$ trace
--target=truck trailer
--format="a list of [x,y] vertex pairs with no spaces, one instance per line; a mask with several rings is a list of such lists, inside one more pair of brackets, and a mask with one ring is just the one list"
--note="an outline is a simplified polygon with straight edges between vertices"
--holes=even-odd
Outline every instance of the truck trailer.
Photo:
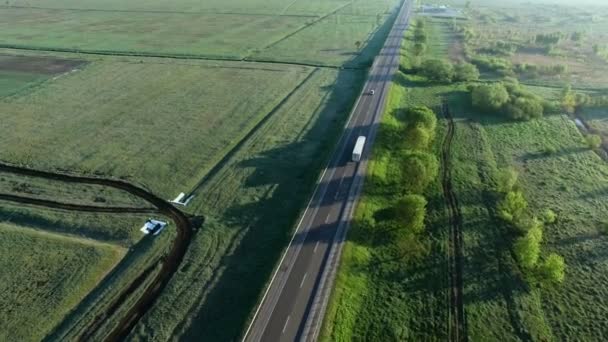
[[366,138],[365,136],[359,136],[355,144],[352,155],[352,161],[357,162],[359,162],[361,158],[364,147],[365,146]]

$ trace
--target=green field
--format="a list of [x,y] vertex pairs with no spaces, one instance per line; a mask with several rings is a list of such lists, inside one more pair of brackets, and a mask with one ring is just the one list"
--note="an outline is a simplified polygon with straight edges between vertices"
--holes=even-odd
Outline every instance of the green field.
[[[577,340],[600,341],[604,339],[607,327],[603,318],[608,311],[605,288],[607,263],[604,254],[608,241],[601,231],[607,216],[605,184],[608,180],[608,166],[600,157],[587,147],[581,134],[567,115],[556,115],[526,122],[515,122],[473,109],[465,85],[430,84],[420,76],[399,74],[395,80],[391,94],[392,108],[423,105],[438,109],[442,98],[447,99],[455,119],[455,133],[451,156],[453,182],[463,218],[462,229],[464,241],[464,304],[468,338],[473,341]],[[378,340],[447,340],[449,298],[446,251],[448,227],[442,190],[432,185],[425,194],[428,200],[426,227],[429,251],[425,258],[414,262],[397,258],[385,246],[373,243],[381,232],[374,233],[367,224],[392,204],[395,192],[377,181],[395,173],[385,165],[399,164],[398,154],[385,151],[395,144],[394,125],[398,122],[389,108],[380,129],[363,195],[359,204],[344,252],[322,335],[325,341]],[[541,260],[553,251],[563,256],[567,266],[564,284],[542,287],[529,284],[514,258],[511,243],[514,233],[496,216],[496,189],[499,169],[514,167],[519,174],[520,187],[528,200],[530,212],[539,215],[548,208],[557,213],[557,222],[545,226]],[[448,21],[428,20],[429,56],[447,59],[453,42]],[[527,88],[548,100],[555,100],[560,89],[537,87]],[[436,131],[438,139],[443,139],[445,119]],[[405,52],[411,43],[406,40]]]
[[67,203],[101,206],[138,207],[150,207],[150,205],[141,199],[123,191],[99,185],[89,185],[45,180],[35,177],[22,176],[0,171],[0,193],[5,194],[17,195]]
[[[216,162],[300,83],[304,81],[313,69],[299,66],[278,66],[246,63],[234,64],[199,62],[166,63],[162,60],[139,63],[135,61],[105,59],[87,66],[84,70],[62,77],[22,97],[0,100],[2,124],[0,132],[3,147],[0,158],[44,169],[60,169],[75,172],[96,173],[132,179],[145,185],[166,198],[172,198],[180,192],[194,187]],[[21,140],[22,136],[31,136],[27,141]]]
[[[0,30],[4,33],[0,39],[0,46],[30,49],[57,49],[65,51],[80,51],[129,54],[170,55],[239,60],[245,58],[338,66],[348,62],[355,67],[365,63],[378,51],[382,38],[388,31],[381,30],[382,37],[372,36],[385,21],[388,13],[394,12],[397,0],[351,1],[321,1],[307,2],[298,0],[205,2],[181,1],[177,3],[150,5],[141,1],[117,2],[75,2],[67,0],[36,2],[15,1],[0,10]],[[359,41],[363,43],[368,40],[379,40],[368,46],[366,51],[359,52],[354,42]]]
[[117,263],[126,252],[123,248],[90,240],[49,233],[7,223],[0,223],[0,242],[3,256],[0,260],[0,305],[0,340],[38,341],[45,337],[83,298]]

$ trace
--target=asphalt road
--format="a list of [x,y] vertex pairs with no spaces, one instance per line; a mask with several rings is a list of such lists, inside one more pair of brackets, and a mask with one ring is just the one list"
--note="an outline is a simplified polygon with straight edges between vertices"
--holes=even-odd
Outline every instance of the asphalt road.
[[[320,280],[326,266],[335,267],[332,263],[327,262],[328,253],[336,235],[342,214],[351,194],[350,189],[359,170],[359,164],[351,161],[353,148],[357,137],[362,135],[368,137],[363,156],[365,158],[373,142],[368,138],[379,122],[392,78],[399,65],[401,41],[409,19],[409,5],[404,3],[383,48],[372,66],[361,96],[354,107],[344,132],[330,161],[328,166],[324,171],[290,244],[282,258],[250,326],[245,333],[244,341],[293,341],[302,339],[305,324],[311,309],[313,300],[320,288]],[[375,95],[368,95],[373,88]]]

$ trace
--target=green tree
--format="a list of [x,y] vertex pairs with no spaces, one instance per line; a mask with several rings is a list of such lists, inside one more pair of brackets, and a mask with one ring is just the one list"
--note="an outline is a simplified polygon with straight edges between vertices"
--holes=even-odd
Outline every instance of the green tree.
[[491,84],[487,84],[479,86],[474,88],[472,92],[472,102],[473,106],[482,110],[496,111],[502,108],[509,100],[509,94],[505,86],[501,83],[495,83]]
[[569,85],[562,90],[561,97],[561,103],[562,107],[566,112],[570,113],[574,113],[577,103],[576,99],[576,95],[571,86]]
[[543,214],[543,220],[545,224],[551,224],[555,223],[557,219],[557,215],[554,211],[550,209],[546,209]]
[[592,149],[596,149],[600,147],[602,143],[602,137],[596,134],[590,134],[585,137],[585,138],[587,145]]
[[424,221],[426,214],[426,209],[427,201],[423,196],[413,194],[409,195],[406,195],[398,200],[395,209],[395,216],[402,225],[406,231],[418,234],[424,229]]
[[474,65],[466,62],[457,63],[454,67],[454,80],[463,82],[474,81],[479,79],[480,75],[478,68]]
[[423,62],[420,68],[420,73],[424,76],[433,81],[442,82],[451,82],[454,76],[454,69],[451,63],[447,61],[438,59],[428,59]]
[[524,236],[517,239],[514,245],[514,252],[517,260],[521,266],[528,269],[532,269],[537,263],[540,255],[540,247],[541,239],[535,234],[539,233],[535,231],[530,231]]
[[410,129],[416,127],[421,127],[425,129],[432,134],[435,132],[437,123],[437,118],[433,110],[425,106],[415,106],[407,109],[405,117],[405,123],[407,128]]
[[496,188],[499,193],[507,193],[513,190],[517,182],[518,178],[518,173],[515,169],[511,168],[506,168],[498,171],[496,180],[497,182]]
[[508,116],[512,119],[519,120],[528,120],[542,117],[544,112],[544,108],[542,102],[535,98],[521,97],[517,97],[511,103],[507,104],[506,108],[506,112]]
[[564,259],[559,254],[551,253],[546,259],[539,267],[539,272],[545,282],[559,284],[557,283],[562,283],[565,278],[565,269],[566,267]]
[[410,152],[404,159],[403,167],[402,165],[405,190],[414,193],[422,193],[427,186],[437,177],[439,167],[437,159],[433,154],[422,152]]
[[528,205],[526,200],[523,195],[520,191],[509,191],[503,200],[499,202],[498,207],[498,212],[500,217],[505,221],[512,222],[517,219],[521,217]]
[[418,150],[424,150],[428,148],[431,141],[432,136],[426,128],[418,126],[406,130],[406,147],[411,149]]
[[415,56],[419,56],[423,55],[426,51],[426,44],[419,42],[418,42],[413,45],[412,52]]

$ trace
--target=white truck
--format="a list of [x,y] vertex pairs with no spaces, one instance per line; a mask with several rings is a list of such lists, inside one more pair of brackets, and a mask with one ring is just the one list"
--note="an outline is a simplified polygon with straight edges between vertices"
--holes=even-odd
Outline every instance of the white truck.
[[366,136],[359,136],[355,144],[352,155],[352,161],[357,162],[359,162],[361,158],[365,144],[366,140]]

